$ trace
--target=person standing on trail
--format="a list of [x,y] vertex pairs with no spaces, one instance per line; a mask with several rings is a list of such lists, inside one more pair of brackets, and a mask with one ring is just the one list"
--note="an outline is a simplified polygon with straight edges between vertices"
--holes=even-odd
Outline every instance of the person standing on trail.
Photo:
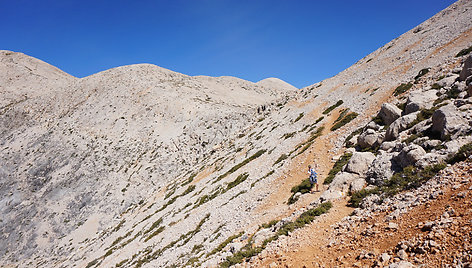
[[314,169],[313,169],[310,164],[308,167],[309,179],[311,186],[311,193],[313,193],[313,189],[314,183],[316,186],[316,192],[320,191],[319,190],[318,182],[317,179],[317,175],[318,175]]

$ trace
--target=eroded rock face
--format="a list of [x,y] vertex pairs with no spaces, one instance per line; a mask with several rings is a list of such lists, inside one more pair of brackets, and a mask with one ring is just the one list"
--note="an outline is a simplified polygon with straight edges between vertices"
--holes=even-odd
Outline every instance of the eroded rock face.
[[402,111],[396,106],[389,103],[384,103],[383,105],[382,103],[381,109],[378,115],[382,120],[383,120],[384,124],[389,125],[401,116]]
[[437,90],[429,90],[424,92],[420,91],[413,92],[409,95],[405,108],[405,114],[409,114],[420,110],[421,109],[428,109],[432,107],[434,102],[438,97],[436,94]]
[[469,56],[464,63],[464,65],[459,75],[459,79],[462,81],[465,81],[468,77],[472,75],[472,56]]
[[367,182],[374,185],[382,185],[384,181],[388,179],[393,175],[395,171],[399,169],[393,159],[396,154],[394,153],[386,153],[381,151],[377,156],[370,166],[366,178]]
[[467,131],[470,127],[467,121],[462,116],[460,111],[453,105],[449,103],[449,105],[444,106],[435,111],[432,117],[432,130],[441,134],[441,139],[443,140],[452,135],[456,133],[462,133]]
[[396,139],[403,130],[407,129],[410,124],[416,119],[417,115],[420,112],[416,112],[401,117],[396,120],[387,128],[385,136],[385,140],[387,141],[391,141]]
[[357,140],[359,146],[362,148],[376,147],[380,144],[384,137],[382,133],[379,133],[372,129],[367,129],[361,134],[359,136]]
[[351,183],[356,180],[360,178],[360,176],[356,174],[347,172],[339,172],[335,177],[329,187],[329,190],[337,190],[342,192],[347,193],[351,187]]
[[420,146],[415,144],[411,144],[402,149],[402,150],[394,159],[401,167],[405,167],[411,165],[413,165],[423,157],[426,153],[424,149]]
[[355,152],[350,159],[346,166],[345,171],[357,174],[364,177],[369,167],[374,160],[375,159],[375,155],[373,153],[369,152]]

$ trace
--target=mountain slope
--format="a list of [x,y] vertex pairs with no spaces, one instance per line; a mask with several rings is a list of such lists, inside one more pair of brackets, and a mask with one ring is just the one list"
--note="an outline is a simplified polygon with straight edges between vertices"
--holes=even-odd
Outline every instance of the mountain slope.
[[[191,77],[151,65],[144,64],[119,67],[80,79],[71,77],[45,64],[41,67],[46,78],[41,89],[29,85],[24,91],[28,98],[9,94],[25,84],[35,82],[32,74],[6,64],[2,72],[3,82],[19,74],[20,82],[2,85],[2,99],[11,98],[2,107],[0,119],[4,127],[1,131],[1,215],[8,215],[0,224],[5,243],[0,244],[1,264],[26,266],[29,261],[38,266],[62,265],[67,266],[160,266],[201,264],[208,267],[219,264],[239,248],[258,230],[258,225],[272,220],[300,214],[300,209],[318,198],[319,194],[301,197],[299,201],[289,206],[284,203],[291,196],[290,189],[306,177],[306,166],[316,160],[323,175],[330,169],[332,158],[338,156],[344,140],[353,130],[366,123],[383,102],[392,98],[392,93],[399,84],[413,81],[420,70],[445,64],[456,65],[461,62],[453,56],[460,50],[472,44],[471,1],[460,1],[419,26],[379,49],[336,76],[299,91],[273,78],[254,83],[231,77]],[[360,114],[353,121],[335,131],[329,130],[343,110]],[[10,57],[20,57],[15,53],[2,51],[1,62],[11,62]],[[241,233],[240,241],[225,247],[226,238]],[[330,112],[325,109],[338,102],[342,104]],[[24,56],[24,61],[37,61]]]

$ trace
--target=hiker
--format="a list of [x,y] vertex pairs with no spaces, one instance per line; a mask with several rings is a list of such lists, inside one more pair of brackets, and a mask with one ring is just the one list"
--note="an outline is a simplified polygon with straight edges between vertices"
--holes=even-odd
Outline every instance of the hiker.
[[311,186],[310,194],[311,193],[313,193],[313,186],[315,183],[316,187],[316,191],[318,192],[319,191],[317,177],[318,174],[316,172],[311,166],[310,164],[308,167],[309,178]]

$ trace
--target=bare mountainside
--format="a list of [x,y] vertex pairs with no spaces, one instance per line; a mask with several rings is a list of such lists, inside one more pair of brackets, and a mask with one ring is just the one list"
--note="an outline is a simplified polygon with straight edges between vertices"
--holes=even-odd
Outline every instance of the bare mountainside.
[[[370,121],[382,103],[400,101],[392,93],[403,83],[414,91],[430,85],[437,75],[449,75],[453,69],[460,67],[464,58],[454,56],[462,49],[472,46],[472,1],[460,1],[374,52],[334,77],[299,90],[274,77],[255,83],[231,77],[191,77],[148,64],[119,67],[80,79],[71,76],[45,63],[19,53],[4,51],[0,53],[0,89],[1,99],[0,122],[1,229],[0,262],[5,266],[153,267],[178,266],[223,266],[235,263],[239,256],[254,256],[261,247],[249,252],[245,244],[249,241],[266,246],[277,256],[278,242],[270,240],[274,231],[283,230],[291,220],[338,193],[337,198],[345,196],[347,191],[329,188],[322,196],[299,194],[287,204],[292,188],[306,178],[306,166],[314,161],[318,164],[322,181],[342,151],[345,138],[356,129]],[[325,215],[333,219],[351,212],[335,202],[334,210],[340,213]],[[415,83],[415,76],[428,67],[431,73]],[[272,220],[281,220],[268,225],[260,231],[259,226]],[[258,266],[265,263],[252,260],[247,265]]]

